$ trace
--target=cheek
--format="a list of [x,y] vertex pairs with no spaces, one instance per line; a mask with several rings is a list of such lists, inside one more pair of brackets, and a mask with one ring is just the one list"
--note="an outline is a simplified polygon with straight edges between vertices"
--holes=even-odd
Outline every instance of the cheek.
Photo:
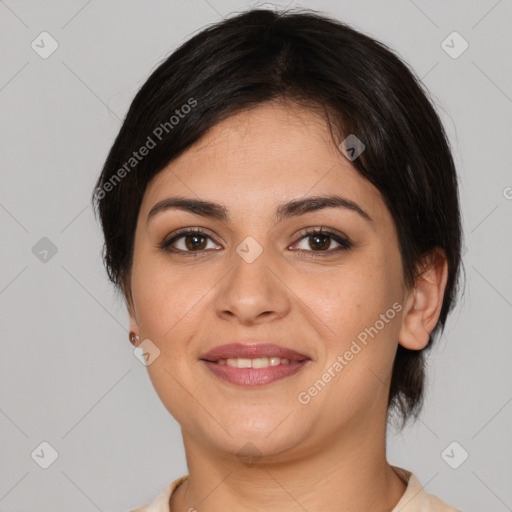
[[[155,343],[162,344],[171,339],[175,339],[180,327],[193,319],[195,312],[200,306],[200,299],[213,287],[208,282],[207,276],[197,273],[190,272],[190,268],[173,266],[159,259],[151,261],[149,256],[146,256],[146,262],[138,264],[135,260],[132,275],[132,289],[139,325],[145,337],[154,338]],[[144,261],[142,255],[140,262]]]
[[153,257],[152,262],[147,255],[146,260],[141,257],[138,262],[135,258],[132,273],[132,289],[139,328],[143,337],[149,339],[158,347],[159,355],[147,368],[152,384],[160,399],[172,416],[184,425],[188,421],[184,411],[191,412],[190,395],[186,390],[194,389],[194,366],[188,351],[189,343],[201,319],[201,297],[206,300],[208,291],[212,286],[206,277],[200,273],[191,274],[190,270],[180,269],[175,265],[172,269],[168,262],[157,260]]
[[334,361],[338,355],[342,355],[352,347],[354,351],[359,351],[352,343],[356,343],[362,348],[353,358],[358,364],[350,364],[354,371],[357,366],[374,368],[379,375],[386,374],[391,365],[395,354],[401,318],[397,309],[401,310],[401,284],[399,260],[394,257],[388,258],[383,254],[375,254],[374,258],[368,258],[358,266],[342,271],[328,281],[324,280],[322,286],[308,288],[307,293],[311,305],[329,328],[330,334],[326,340],[327,363]]
[[387,281],[387,277],[376,269],[366,266],[366,268],[350,269],[338,273],[325,280],[322,286],[308,288],[307,295],[318,312],[320,312],[327,325],[338,335],[343,338],[375,321],[379,314],[390,306]]
[[[323,321],[329,328],[329,335],[323,338],[324,345],[317,374],[302,390],[310,397],[312,406],[304,408],[303,413],[313,417],[320,413],[324,418],[325,424],[335,428],[341,422],[349,421],[350,417],[385,406],[385,385],[389,382],[396,350],[400,321],[399,310],[401,306],[398,291],[394,274],[385,273],[385,265],[377,269],[339,274],[339,283],[308,290],[310,300]],[[316,384],[319,379],[328,382],[325,386]],[[335,415],[330,413],[334,410],[338,411]]]

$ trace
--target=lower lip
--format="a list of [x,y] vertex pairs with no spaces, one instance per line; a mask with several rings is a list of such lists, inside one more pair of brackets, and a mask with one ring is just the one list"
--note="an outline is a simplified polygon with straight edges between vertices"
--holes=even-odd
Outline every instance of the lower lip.
[[211,372],[219,378],[234,384],[241,386],[249,387],[262,386],[273,382],[296,374],[302,370],[309,360],[300,361],[284,365],[272,366],[264,368],[238,368],[229,366],[226,364],[221,365],[210,361],[201,360]]

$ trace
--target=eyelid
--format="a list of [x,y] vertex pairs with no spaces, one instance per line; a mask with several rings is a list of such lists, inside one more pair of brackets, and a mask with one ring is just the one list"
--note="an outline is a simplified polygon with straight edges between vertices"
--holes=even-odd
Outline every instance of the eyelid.
[[341,238],[345,240],[349,241],[349,238],[343,232],[323,226],[316,226],[312,227],[306,227],[301,230],[294,236],[298,236],[302,237],[310,235],[318,234],[322,234],[335,237]]

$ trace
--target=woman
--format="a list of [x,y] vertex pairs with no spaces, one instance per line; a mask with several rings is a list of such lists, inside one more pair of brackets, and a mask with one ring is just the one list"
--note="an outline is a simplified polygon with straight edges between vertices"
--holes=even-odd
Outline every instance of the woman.
[[192,37],[159,66],[136,95],[95,187],[94,199],[105,237],[104,259],[109,276],[125,297],[130,317],[130,340],[138,347],[158,396],[182,428],[189,474],[169,484],[150,504],[136,511],[298,510],[319,511],[455,511],[439,499],[426,493],[413,474],[386,462],[386,424],[395,412],[404,423],[420,411],[424,384],[424,356],[443,327],[456,298],[460,265],[461,229],[456,173],[443,127],[429,99],[408,67],[382,44],[337,21],[310,11],[280,13],[256,8],[213,25]]

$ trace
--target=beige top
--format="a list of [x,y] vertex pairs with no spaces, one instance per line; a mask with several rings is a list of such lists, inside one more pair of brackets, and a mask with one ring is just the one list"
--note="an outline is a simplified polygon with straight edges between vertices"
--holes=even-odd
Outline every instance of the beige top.
[[[460,512],[460,511],[446,504],[436,497],[430,494],[426,493],[418,480],[411,472],[398,467],[392,466],[407,485],[405,493],[395,507],[391,512]],[[189,476],[187,475],[177,479],[167,486],[147,505],[130,512],[172,512],[169,507],[169,501],[173,491]]]

